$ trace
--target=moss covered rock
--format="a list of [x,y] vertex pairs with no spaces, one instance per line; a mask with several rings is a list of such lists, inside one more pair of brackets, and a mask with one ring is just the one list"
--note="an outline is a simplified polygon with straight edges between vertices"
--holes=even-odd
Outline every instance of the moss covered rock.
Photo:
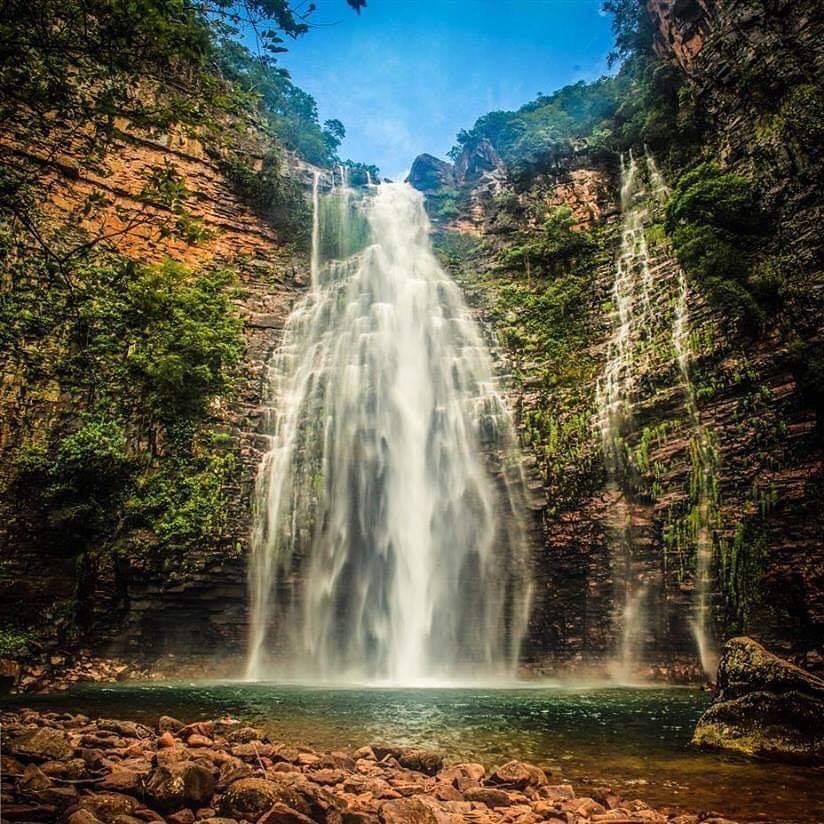
[[719,699],[700,717],[692,743],[702,746],[733,751],[756,757],[815,763],[824,762],[824,681],[777,657],[749,637],[731,639],[725,646],[718,673]]

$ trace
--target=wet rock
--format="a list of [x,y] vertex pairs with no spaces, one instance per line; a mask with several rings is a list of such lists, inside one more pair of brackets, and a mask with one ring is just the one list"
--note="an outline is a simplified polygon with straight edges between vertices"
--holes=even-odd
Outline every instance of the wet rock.
[[29,764],[24,770],[19,780],[18,785],[21,790],[26,791],[37,791],[52,786],[53,782],[40,768],[33,764]]
[[157,746],[164,748],[170,748],[175,746],[177,742],[171,732],[167,731],[159,736],[157,740]]
[[548,784],[548,780],[544,771],[535,765],[513,760],[495,769],[486,780],[487,784],[511,789],[524,790],[528,787],[538,788]]
[[178,733],[181,738],[187,739],[192,735],[199,735],[204,737],[211,738],[215,727],[215,722],[209,721],[198,721],[183,727]]
[[593,799],[588,797],[581,797],[567,801],[565,804],[566,809],[573,811],[578,815],[587,818],[592,818],[593,816],[606,813],[605,807]]
[[199,764],[187,761],[158,766],[151,774],[145,784],[145,795],[160,809],[174,809],[184,806],[204,806],[210,802],[215,793],[216,783],[211,771]]
[[546,785],[540,788],[539,793],[540,796],[551,800],[570,799],[574,798],[575,794],[573,788],[570,784],[560,784],[558,785]]
[[214,743],[212,739],[199,734],[191,734],[187,740],[187,746],[193,748],[206,748],[211,747]]
[[441,771],[437,776],[439,781],[449,784],[461,790],[471,787],[478,787],[486,772],[485,768],[481,765],[476,763],[459,763],[451,766]]
[[69,741],[67,736],[62,730],[46,727],[42,727],[14,739],[8,748],[12,754],[26,760],[44,761],[51,760],[63,761],[72,757],[74,753],[74,748]]
[[0,775],[9,776],[22,775],[25,769],[25,765],[17,759],[7,755],[2,755],[0,758]]
[[379,820],[377,816],[370,813],[357,810],[347,810],[343,812],[342,819],[342,824],[378,824]]
[[88,812],[105,824],[113,824],[117,817],[123,815],[132,815],[139,806],[135,798],[124,794],[109,792],[99,792],[82,797],[79,802],[79,809]]
[[24,793],[26,798],[39,804],[53,806],[58,809],[63,810],[75,804],[78,799],[78,791],[72,786],[59,787],[55,786],[51,786],[35,791],[28,791]]
[[309,775],[311,781],[323,786],[332,786],[343,782],[345,775],[344,770],[327,769],[313,770]]
[[461,801],[465,799],[461,791],[451,784],[437,783],[432,790],[433,797],[440,801]]
[[82,809],[70,814],[66,820],[68,824],[101,824],[101,820],[88,810]]
[[313,819],[281,803],[277,803],[258,820],[257,824],[314,824]]
[[53,806],[25,803],[4,803],[2,812],[4,821],[15,822],[54,822],[57,818],[57,808]]
[[189,809],[183,809],[167,815],[165,820],[170,824],[193,824],[196,820],[194,812]]
[[111,773],[107,774],[98,785],[100,789],[116,792],[127,793],[135,793],[141,790],[144,774],[128,769],[114,769]]
[[504,790],[488,787],[476,787],[467,789],[463,794],[464,800],[486,804],[489,808],[503,807],[509,807],[513,802],[508,792]]
[[109,719],[104,719],[97,722],[98,729],[105,731],[111,731],[124,738],[147,738],[151,735],[151,731],[147,728],[134,722]]
[[170,716],[161,716],[158,721],[158,731],[161,735],[166,732],[173,733],[177,733],[184,728],[184,723]]
[[419,749],[392,747],[373,745],[372,749],[378,760],[382,761],[388,757],[396,760],[400,766],[431,776],[436,775],[444,766],[444,756],[438,753]]
[[226,737],[228,742],[234,744],[246,744],[253,741],[263,742],[265,737],[260,729],[248,726],[241,726],[229,732]]
[[234,781],[228,788],[220,801],[219,812],[221,816],[255,821],[276,804],[281,803],[304,814],[308,813],[308,808],[300,794],[287,784],[253,777]]
[[384,802],[379,809],[379,819],[384,824],[440,824],[439,818],[430,807],[417,798],[403,798]]
[[808,763],[824,763],[824,681],[777,657],[749,637],[731,639],[725,646],[718,670],[719,696],[699,720],[693,738],[693,743],[699,746],[729,750],[753,756]]

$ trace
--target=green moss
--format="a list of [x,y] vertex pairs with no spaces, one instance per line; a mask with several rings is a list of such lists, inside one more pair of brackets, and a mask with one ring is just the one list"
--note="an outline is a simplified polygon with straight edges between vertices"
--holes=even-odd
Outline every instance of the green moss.
[[9,657],[13,658],[26,652],[27,646],[33,639],[31,633],[7,628],[2,628],[0,631],[0,657]]

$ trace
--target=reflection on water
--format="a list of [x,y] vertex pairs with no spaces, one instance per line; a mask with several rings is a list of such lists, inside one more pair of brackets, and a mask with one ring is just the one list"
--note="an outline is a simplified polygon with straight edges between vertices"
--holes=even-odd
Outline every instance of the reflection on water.
[[740,820],[808,824],[824,822],[824,770],[761,763],[693,750],[688,746],[694,724],[709,700],[705,694],[690,689],[571,688],[567,687],[506,689],[450,688],[415,689],[310,687],[241,683],[166,683],[78,689],[67,695],[27,696],[14,700],[17,704],[152,721],[161,714],[172,714],[186,721],[229,714],[262,726],[276,739],[322,748],[353,746],[379,741],[441,749],[454,758],[479,760],[489,766],[504,759],[519,758],[540,764],[552,773],[552,781],[568,780],[580,789],[608,785],[628,797],[640,797],[652,804],[715,811]]

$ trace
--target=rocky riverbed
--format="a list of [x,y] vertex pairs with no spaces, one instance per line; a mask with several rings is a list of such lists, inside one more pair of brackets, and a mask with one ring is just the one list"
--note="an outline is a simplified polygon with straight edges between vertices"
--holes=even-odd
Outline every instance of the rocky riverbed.
[[553,824],[665,824],[733,824],[714,813],[691,814],[669,809],[653,809],[641,800],[627,800],[605,787],[589,796],[578,796],[571,785],[557,782],[540,767],[514,760],[489,769],[477,763],[447,763],[440,753],[372,744],[345,751],[320,752],[288,742],[271,740],[263,731],[229,718],[185,724],[163,715],[152,728],[136,722],[22,709],[2,714],[2,820],[12,822],[66,822],[70,824],[140,824],[146,822],[225,824],[312,824],[450,824],[464,821],[479,824],[549,822]]

